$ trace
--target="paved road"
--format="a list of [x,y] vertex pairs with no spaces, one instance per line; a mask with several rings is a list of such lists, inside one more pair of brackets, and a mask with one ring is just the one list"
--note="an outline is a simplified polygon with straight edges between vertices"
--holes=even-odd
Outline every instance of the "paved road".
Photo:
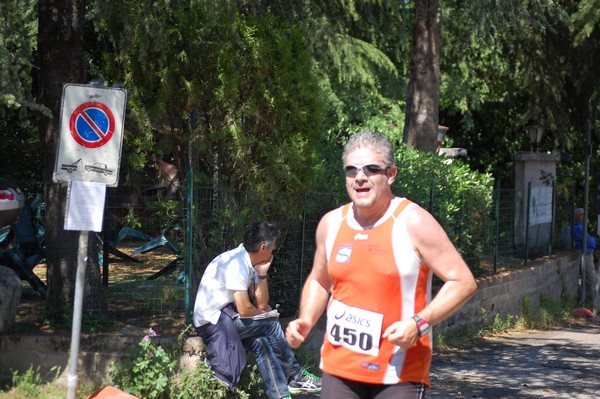
[[432,389],[427,393],[428,398],[466,398],[470,399],[525,398],[570,398],[585,399],[600,398],[600,319],[590,318],[572,326],[548,331],[533,331],[514,333],[480,341],[472,349],[451,353],[435,353],[431,369]]

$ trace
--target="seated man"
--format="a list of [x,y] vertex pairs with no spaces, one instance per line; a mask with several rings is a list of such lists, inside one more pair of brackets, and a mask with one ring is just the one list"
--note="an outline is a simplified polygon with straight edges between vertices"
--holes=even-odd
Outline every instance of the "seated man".
[[[273,258],[273,252],[276,248],[276,241],[280,236],[280,230],[276,225],[267,222],[253,223],[246,233],[243,244],[218,256],[207,266],[198,288],[194,307],[193,322],[199,335],[205,341],[209,364],[218,378],[225,381],[232,388],[239,380],[239,374],[245,363],[245,359],[239,352],[239,338],[244,346],[256,354],[257,364],[262,377],[266,393],[269,399],[289,398],[290,393],[319,392],[321,388],[321,380],[301,368],[285,339],[276,311],[270,313],[272,309],[269,304],[268,272]],[[233,331],[238,333],[237,338]]]

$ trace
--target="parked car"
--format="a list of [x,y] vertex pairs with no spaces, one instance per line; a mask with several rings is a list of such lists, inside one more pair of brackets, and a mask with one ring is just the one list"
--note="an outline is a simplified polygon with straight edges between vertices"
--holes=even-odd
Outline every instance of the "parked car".
[[108,169],[107,165],[102,163],[95,163],[91,165],[85,165],[85,170],[89,172],[95,172],[104,174],[105,176],[110,175],[114,172],[110,169]]
[[20,189],[15,185],[5,180],[0,179],[0,227],[6,226],[14,223],[17,219],[25,203],[24,197]]

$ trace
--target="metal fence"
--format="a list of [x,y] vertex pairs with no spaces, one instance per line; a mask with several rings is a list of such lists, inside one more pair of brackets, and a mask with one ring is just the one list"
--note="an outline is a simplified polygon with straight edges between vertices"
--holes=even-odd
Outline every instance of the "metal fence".
[[[124,301],[131,300],[134,292],[141,302],[139,316],[143,318],[170,311],[189,322],[196,288],[205,267],[217,254],[239,245],[248,222],[265,219],[277,223],[283,232],[270,274],[270,291],[273,304],[279,304],[283,317],[294,316],[298,310],[301,288],[311,268],[315,246],[315,233],[318,222],[325,213],[346,201],[345,197],[327,193],[309,192],[299,201],[293,216],[287,216],[276,209],[264,209],[259,193],[248,191],[238,191],[221,187],[187,187],[174,195],[164,187],[149,187],[134,192],[109,190],[106,217],[106,226],[103,236],[103,272],[106,282],[120,263],[126,264],[125,269],[135,283],[129,282],[126,289],[110,288],[119,284],[108,284],[109,294],[120,295]],[[516,193],[514,189],[501,188],[498,184],[493,193],[492,207],[479,207],[475,200],[471,209],[462,209],[448,221],[439,211],[438,202],[449,199],[431,195],[429,203],[420,205],[429,210],[440,222],[475,274],[482,275],[521,266],[532,259],[572,247],[571,234],[571,223],[574,204],[570,197],[557,199],[555,186],[530,187],[527,193]],[[128,277],[122,276],[117,279],[122,284]],[[144,269],[144,274],[135,272]],[[145,267],[153,261],[151,268]]]
[[[293,205],[270,201],[268,207],[259,193],[214,186],[193,186],[188,178],[177,187],[162,185],[107,188],[105,221],[102,233],[97,235],[100,270],[114,321],[129,324],[143,324],[155,319],[175,326],[190,322],[196,287],[207,264],[218,254],[236,246],[242,241],[245,228],[250,221],[267,220],[277,223],[283,233],[270,274],[270,289],[272,304],[279,304],[283,317],[293,316],[297,313],[302,286],[311,269],[315,247],[315,233],[318,222],[326,212],[347,202],[346,193],[337,188],[329,192],[307,192],[300,198],[292,198]],[[560,184],[530,186],[523,192],[497,184],[489,198],[479,200],[470,193],[454,193],[439,187],[422,188],[417,203],[431,212],[441,224],[475,275],[480,276],[523,266],[533,259],[572,248],[572,220],[577,198],[573,189]],[[5,238],[1,243],[0,254],[16,248]],[[38,202],[42,196],[31,193],[29,197],[30,206]],[[44,270],[33,269],[44,280]],[[34,212],[37,218],[43,219],[40,212]]]

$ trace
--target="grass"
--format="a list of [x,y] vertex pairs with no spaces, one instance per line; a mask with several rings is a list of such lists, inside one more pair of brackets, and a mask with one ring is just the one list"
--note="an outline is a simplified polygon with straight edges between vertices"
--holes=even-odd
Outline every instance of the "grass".
[[540,305],[538,309],[534,310],[528,297],[523,298],[521,316],[509,315],[504,319],[497,313],[490,324],[488,320],[488,315],[485,309],[481,309],[481,321],[472,323],[473,327],[464,331],[446,333],[442,331],[436,333],[434,337],[435,347],[443,351],[472,346],[479,338],[489,337],[514,331],[531,330],[545,330],[570,324],[573,320],[571,313],[576,301],[565,295],[558,301],[543,294],[540,297]]
[[[56,367],[52,369],[53,376],[45,376],[40,373],[39,367],[34,369],[32,365],[30,368],[21,374],[14,370],[12,376],[13,380],[12,382],[13,386],[5,391],[0,391],[0,399],[28,399],[32,398],[49,399],[66,398],[67,390],[55,383],[60,373],[60,369]],[[82,392],[80,397],[85,397]],[[44,382],[49,380],[52,382]]]

